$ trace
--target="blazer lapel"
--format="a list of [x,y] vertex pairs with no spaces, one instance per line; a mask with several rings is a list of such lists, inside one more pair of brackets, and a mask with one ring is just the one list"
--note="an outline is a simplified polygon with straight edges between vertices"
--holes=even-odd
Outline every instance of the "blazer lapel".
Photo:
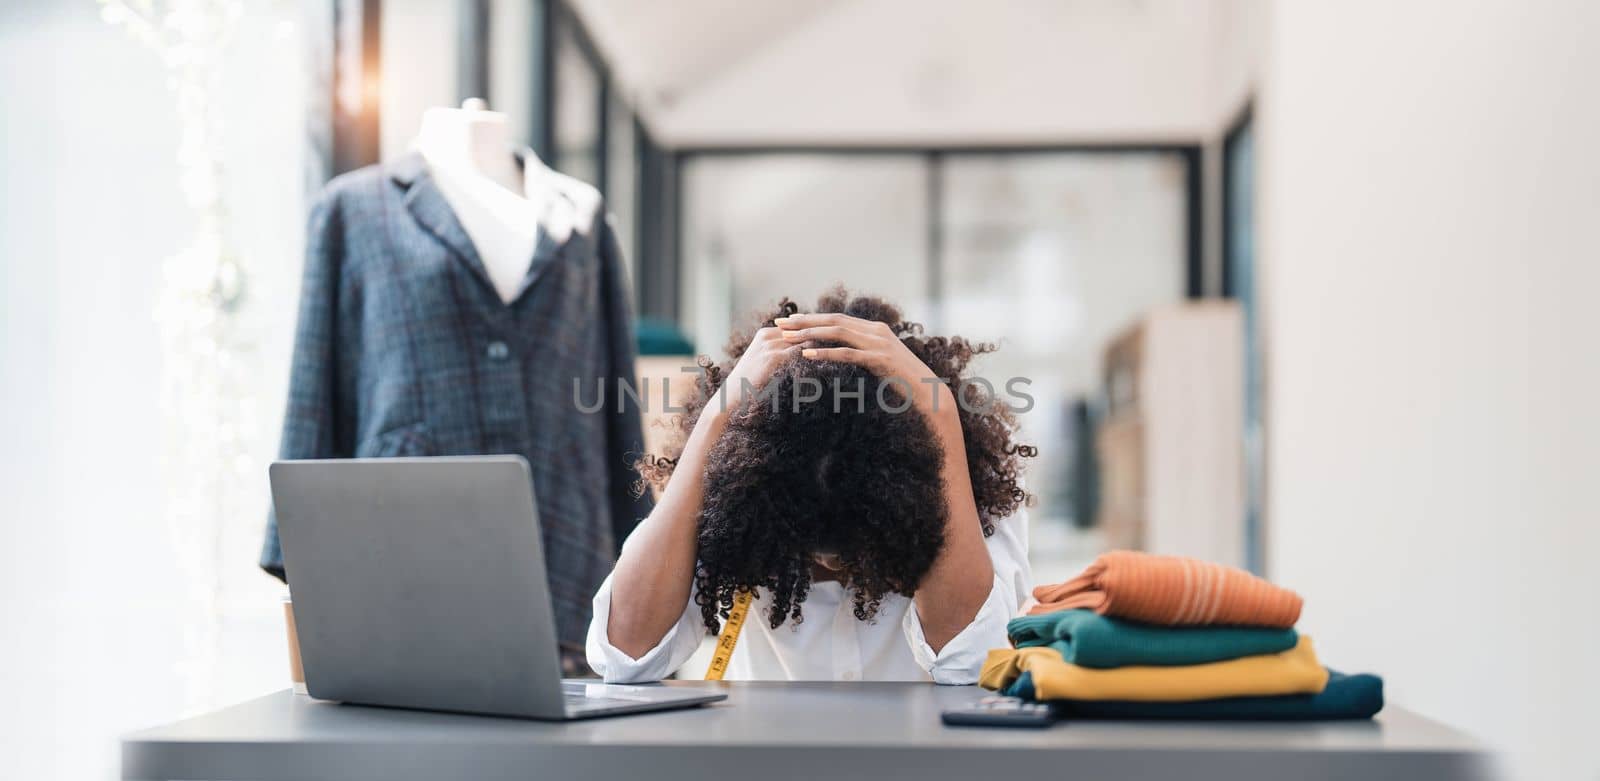
[[557,259],[571,237],[570,218],[565,215],[569,211],[563,197],[554,193],[551,198],[557,202],[547,207],[539,222],[537,240],[533,256],[512,303],[514,303],[529,291]]
[[392,179],[407,189],[403,201],[413,218],[453,252],[481,282],[493,290],[494,286],[474,245],[435,182],[420,153],[410,152],[396,162]]
[[[548,170],[531,150],[523,148],[514,151],[518,164],[524,171],[525,181],[529,179],[544,179],[539,188],[542,205],[540,212],[536,245],[528,268],[512,301],[513,305],[529,291],[548,268],[552,265],[571,237],[573,226],[572,205],[561,191],[549,182]],[[529,166],[537,166],[530,172]]]

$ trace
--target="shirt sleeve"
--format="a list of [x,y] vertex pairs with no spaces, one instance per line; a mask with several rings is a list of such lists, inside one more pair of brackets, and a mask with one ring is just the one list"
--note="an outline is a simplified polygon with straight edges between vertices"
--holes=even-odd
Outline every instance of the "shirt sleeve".
[[705,632],[700,613],[693,600],[693,591],[683,613],[655,647],[636,659],[612,645],[607,633],[612,592],[612,579],[609,575],[600,587],[593,601],[593,615],[587,635],[586,654],[590,667],[608,683],[635,683],[659,681],[683,666],[698,648]]
[[904,617],[903,629],[916,661],[937,684],[964,685],[977,683],[988,650],[1008,646],[1006,625],[1017,613],[1031,586],[1031,572],[1028,562],[1028,520],[1025,508],[1020,508],[1016,513],[995,524],[995,533],[985,540],[992,563],[994,578],[988,598],[968,625],[936,653],[927,642],[914,600]]

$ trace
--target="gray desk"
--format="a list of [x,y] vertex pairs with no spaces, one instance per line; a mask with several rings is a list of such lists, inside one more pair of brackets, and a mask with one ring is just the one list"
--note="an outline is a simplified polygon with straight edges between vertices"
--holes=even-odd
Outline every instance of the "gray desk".
[[747,683],[675,685],[725,685],[730,700],[701,708],[569,723],[550,723],[347,706],[282,692],[123,739],[124,779],[199,779],[268,781],[467,780],[600,778],[657,781],[721,779],[982,779],[1230,779],[1432,779],[1489,777],[1481,747],[1458,732],[1391,706],[1375,722],[1299,724],[1064,722],[1044,730],[944,727],[939,720],[940,707],[956,706],[984,695],[980,689],[917,684]]

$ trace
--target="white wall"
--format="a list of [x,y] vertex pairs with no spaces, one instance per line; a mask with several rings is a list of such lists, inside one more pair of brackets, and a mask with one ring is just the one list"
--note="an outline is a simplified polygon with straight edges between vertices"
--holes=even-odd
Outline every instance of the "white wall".
[[1510,748],[1520,777],[1593,779],[1600,775],[1596,600],[1600,593],[1600,492],[1600,352],[1593,342],[1600,329],[1600,157],[1600,53],[1591,36],[1600,26],[1600,4],[1475,0],[1468,2],[1279,3],[1272,9],[1259,112],[1261,224],[1269,332],[1270,573],[1308,598],[1303,624],[1331,666],[1382,672],[1391,699]]
[[1210,52],[1208,67],[1208,101],[1212,112],[1213,132],[1226,130],[1226,126],[1254,96],[1265,55],[1265,38],[1271,11],[1269,0],[1211,0],[1208,4],[1211,9],[1208,28]]
[[[161,334],[153,318],[164,258],[184,246],[195,224],[178,186],[176,107],[158,56],[99,18],[97,3],[75,2],[0,2],[0,429],[0,750],[0,778],[109,780],[118,774],[118,734],[283,687],[287,670],[276,584],[254,566],[264,524],[265,480],[239,502],[251,509],[237,517],[217,518],[217,582],[199,585],[220,612],[206,648],[185,647],[184,637],[204,635],[214,617],[198,611],[162,506],[163,480],[189,480],[189,475],[163,475],[160,456],[166,443],[160,406]],[[259,417],[252,459],[261,470],[275,448],[304,219],[301,172],[305,98],[297,9],[295,3],[250,3],[224,67],[222,109],[234,245],[253,274],[246,316],[254,329]]]

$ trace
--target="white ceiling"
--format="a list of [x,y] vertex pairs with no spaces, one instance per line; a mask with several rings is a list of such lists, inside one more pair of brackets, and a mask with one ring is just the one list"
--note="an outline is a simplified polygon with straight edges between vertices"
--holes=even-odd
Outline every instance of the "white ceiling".
[[764,0],[573,0],[573,4],[610,61],[612,68],[639,100],[655,105],[670,105],[679,93],[712,80],[758,54],[772,42],[803,26],[809,19],[826,13],[845,0],[805,0],[801,2],[774,2]]
[[1251,0],[576,0],[572,0],[624,88],[657,134],[672,144],[1088,142],[1194,140],[1213,130],[1217,120],[1219,47],[1238,45],[1233,20]]

